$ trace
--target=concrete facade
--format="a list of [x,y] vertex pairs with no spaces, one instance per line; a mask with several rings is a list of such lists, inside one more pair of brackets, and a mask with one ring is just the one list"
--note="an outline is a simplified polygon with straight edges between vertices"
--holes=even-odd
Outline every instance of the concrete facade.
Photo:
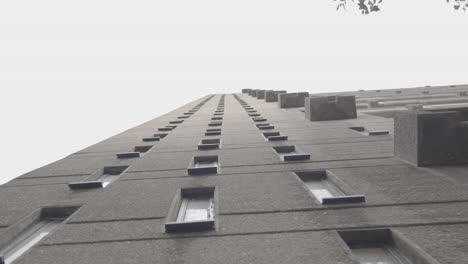
[[[259,90],[244,89],[240,94],[210,95],[185,105],[169,113],[123,132],[44,167],[32,171],[0,186],[0,249],[12,239],[11,234],[25,228],[24,222],[44,207],[78,207],[60,226],[14,262],[14,264],[58,264],[87,263],[93,264],[156,263],[293,263],[348,264],[359,263],[349,243],[340,232],[351,231],[385,230],[395,246],[412,263],[467,263],[468,255],[468,165],[462,163],[433,166],[420,166],[394,154],[394,116],[411,113],[400,101],[409,99],[423,101],[423,110],[451,110],[462,107],[459,102],[468,86],[447,86],[321,94],[310,94],[314,96],[355,95],[358,110],[356,119],[321,121],[311,121],[306,118],[304,107],[280,108],[278,102],[270,103],[257,98]],[[211,187],[214,204],[214,221],[211,226],[199,225],[180,232],[167,232],[164,225],[174,221],[173,215],[180,202],[181,190],[202,190]],[[323,171],[326,179],[348,196],[363,195],[366,202],[323,205],[306,187],[298,172],[306,173]],[[101,189],[71,190],[67,183],[96,180],[107,168],[129,166],[116,181]],[[198,156],[216,157],[216,173],[189,174],[188,167],[195,167]],[[280,146],[293,146],[302,153],[310,153],[310,160],[284,161],[272,148]],[[135,158],[118,159],[116,154],[131,151],[138,146],[153,146],[150,150]],[[220,139],[218,148],[198,149],[201,139]],[[285,141],[267,141],[263,133],[272,131],[288,137]],[[431,104],[438,96],[455,99],[445,104]],[[223,120],[221,126],[209,126],[215,113]],[[221,128],[221,135],[205,136],[206,129]],[[267,121],[254,122],[251,113],[257,113]],[[275,128],[261,131],[255,124],[267,124]],[[158,141],[142,142],[140,138],[156,136]],[[172,130],[161,132],[157,128],[176,125]],[[183,123],[169,124],[183,118]],[[191,110],[193,114],[180,118]],[[458,118],[466,120],[463,113]],[[409,130],[411,125],[402,125]]]

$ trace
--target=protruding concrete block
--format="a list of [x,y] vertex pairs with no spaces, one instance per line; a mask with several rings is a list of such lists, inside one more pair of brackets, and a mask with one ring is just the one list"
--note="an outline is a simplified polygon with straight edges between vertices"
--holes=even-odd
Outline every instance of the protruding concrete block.
[[445,165],[461,164],[466,162],[463,154],[464,144],[462,143],[464,138],[462,131],[463,131],[461,124],[462,119],[460,113],[455,111],[434,112],[412,111],[408,111],[397,115],[394,120],[394,152],[396,156],[418,166]]
[[305,114],[306,118],[312,121],[339,120],[348,119],[353,119],[357,117],[355,96],[325,96],[323,97],[310,97],[305,99]]
[[242,88],[242,92],[243,94],[247,93],[247,94],[253,89],[247,88],[243,89]]
[[254,91],[253,89],[250,95],[253,97],[256,97],[257,96],[257,92],[260,91],[258,89],[254,89]]
[[265,95],[267,91],[268,90],[260,90],[256,92],[258,93],[257,94],[256,98],[261,100],[265,99]]
[[304,107],[305,98],[309,97],[309,92],[303,92],[299,93],[286,93],[278,94],[278,99],[279,107],[282,108]]
[[265,94],[265,101],[268,102],[277,102],[278,100],[278,94],[288,93],[286,92],[288,91],[282,90],[280,91],[266,91]]

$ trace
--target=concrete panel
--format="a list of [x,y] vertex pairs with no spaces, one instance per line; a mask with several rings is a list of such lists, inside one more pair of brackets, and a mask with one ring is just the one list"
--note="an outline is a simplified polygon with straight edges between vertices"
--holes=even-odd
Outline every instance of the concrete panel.
[[226,264],[248,264],[253,263],[260,264],[283,263],[299,264],[308,263],[312,259],[318,263],[325,264],[353,264],[348,252],[343,248],[342,243],[338,241],[334,233],[322,232],[314,232],[301,234],[272,234],[226,237],[189,238],[169,240],[141,241],[128,241],[116,243],[83,244],[63,246],[46,246],[34,248],[31,252],[18,261],[18,264],[74,264],[78,263],[101,264],[105,263],[124,264],[132,263],[147,264],[161,263]]

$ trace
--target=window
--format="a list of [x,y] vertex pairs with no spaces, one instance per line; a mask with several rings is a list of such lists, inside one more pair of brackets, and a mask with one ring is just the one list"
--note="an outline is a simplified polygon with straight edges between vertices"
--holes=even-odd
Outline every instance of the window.
[[128,166],[117,166],[113,167],[106,167],[101,171],[99,171],[91,176],[91,178],[98,178],[95,180],[91,181],[73,182],[68,184],[69,188],[72,190],[95,189],[93,188],[104,188],[111,183],[117,180],[128,168]]
[[192,158],[192,159],[187,170],[189,176],[190,175],[210,174],[214,174],[218,173],[219,164],[219,160],[218,156],[196,156]]
[[210,126],[220,126],[224,123],[220,121],[215,121],[208,124]]
[[203,187],[201,188],[185,188],[180,190],[173,202],[165,226],[166,232],[170,233],[173,232],[187,232],[211,230],[215,229],[215,187]]
[[137,146],[133,148],[132,151],[125,152],[119,153],[116,154],[118,159],[132,158],[136,158],[141,156],[141,154],[143,154],[149,151],[153,146]]
[[276,128],[268,123],[259,123],[261,124],[256,124],[257,128],[261,130],[264,130],[272,129]]
[[261,115],[258,113],[249,113],[249,116],[252,117],[257,117]]
[[169,133],[158,133],[154,134],[154,137],[157,137],[161,139],[165,138],[168,134]]
[[223,117],[212,117],[211,120],[223,120]]
[[206,129],[205,136],[210,136],[221,135],[221,129],[217,128],[215,129]]
[[188,111],[190,112],[185,112],[184,115],[192,115],[195,113]]
[[153,136],[155,137],[146,137],[142,138],[142,141],[145,142],[149,142],[160,141],[160,137]]
[[194,108],[188,111],[188,112],[192,113],[196,113],[199,108],[197,109],[198,108]]
[[51,233],[72,214],[79,208],[77,207],[58,207],[56,208],[44,208],[30,215],[24,219],[13,228],[11,229],[10,237],[13,239],[2,241],[2,248],[0,248],[0,263],[5,264],[10,264],[23,255]]
[[222,113],[215,113],[214,116],[222,116],[224,114]]
[[255,122],[263,122],[267,121],[267,119],[262,117],[256,117],[251,119]]
[[284,161],[294,161],[309,160],[310,158],[310,154],[308,153],[304,153],[298,150],[294,145],[289,145],[291,146],[277,146],[272,148],[278,153],[278,154],[282,159]]
[[389,133],[389,131],[385,130],[368,130],[364,127],[360,126],[355,126],[357,127],[349,127],[349,129],[354,130],[361,133],[365,135],[371,136],[382,135],[388,135]]
[[176,128],[178,126],[174,125],[171,125],[173,126],[167,126],[160,128],[158,128],[158,131],[170,131]]
[[282,136],[280,132],[266,132],[262,134],[267,141],[283,141],[288,139],[288,136],[283,135]]
[[[413,263],[408,257],[402,254],[397,245],[402,244],[397,242],[403,239],[388,229],[374,229],[372,230],[359,230],[339,231],[338,233],[340,236],[351,250],[353,257],[358,263],[367,264],[409,264]],[[405,247],[405,252],[412,251],[410,255],[415,259],[419,259],[417,263],[430,263],[423,260],[425,257],[418,256],[420,253],[413,250],[411,247]]]
[[205,150],[218,149],[220,148],[221,140],[222,139],[216,138],[212,139],[202,139],[199,144],[198,146],[198,150]]
[[317,200],[320,203],[325,205],[332,204],[355,203],[360,203],[365,202],[365,195],[347,195],[339,188],[334,183],[332,174],[327,171],[323,170],[312,170],[314,171],[295,172],[295,173],[303,183],[304,185],[309,191]]
[[258,111],[256,110],[250,109],[246,109],[248,113],[255,113]]
[[184,120],[173,120],[175,121],[171,121],[168,123],[173,124],[179,124],[184,122]]
[[186,119],[190,117],[189,115],[186,115],[177,117],[179,119]]

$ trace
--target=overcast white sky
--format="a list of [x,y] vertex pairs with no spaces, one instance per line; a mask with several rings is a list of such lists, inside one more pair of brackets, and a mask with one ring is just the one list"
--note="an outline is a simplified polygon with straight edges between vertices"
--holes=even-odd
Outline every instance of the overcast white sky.
[[0,75],[1,159],[0,184],[33,169],[56,160],[124,130],[165,113],[179,106],[209,93],[231,93],[246,87],[318,92],[328,91],[406,87],[425,85],[468,83],[466,64],[468,57],[468,12],[456,11],[443,0],[383,0],[382,11],[368,16],[360,15],[349,2],[347,11],[336,12],[336,4],[332,0],[282,1],[271,0],[155,1],[107,1],[101,0],[59,1],[12,1],[0,0]]

